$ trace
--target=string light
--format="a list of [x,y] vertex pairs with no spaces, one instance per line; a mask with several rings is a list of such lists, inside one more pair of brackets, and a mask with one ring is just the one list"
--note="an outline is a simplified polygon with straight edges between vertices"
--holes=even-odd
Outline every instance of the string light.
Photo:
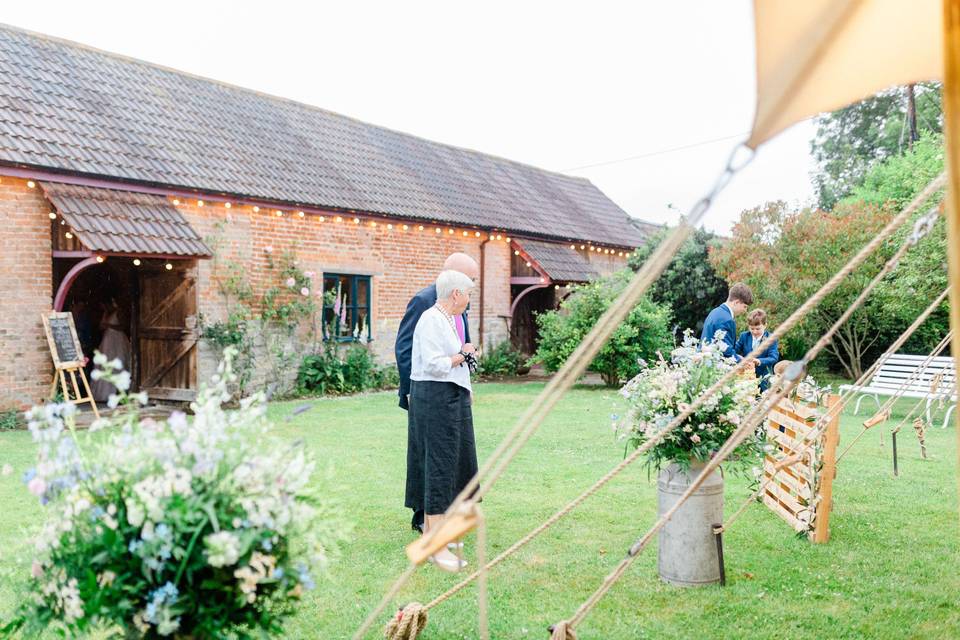
[[515,250],[514,253],[514,255],[519,256],[519,250]]
[[54,212],[50,212],[48,215],[51,220],[55,220],[57,216],[58,215]]
[[104,257],[102,256],[97,256],[96,259],[97,263],[103,263],[104,261]]
[[355,224],[359,224],[360,223],[360,219],[358,217],[354,217],[353,220],[353,221]]
[[28,188],[32,189],[36,186],[34,181],[31,180],[27,182],[27,184]]
[[584,244],[581,244],[580,247],[581,250],[584,250],[586,248]]
[[424,226],[422,225],[418,225],[418,229],[419,231],[423,231],[424,230]]
[[198,198],[197,205],[199,207],[203,207],[204,205],[204,201],[199,199]]
[[387,224],[387,229],[390,230],[394,229],[393,228],[393,225],[390,223]]
[[338,223],[343,221],[343,218],[341,216],[337,216],[335,219],[336,223],[337,221]]
[[255,206],[257,205],[253,206],[253,211],[256,213],[260,211],[260,210],[259,206]]
[[437,227],[435,231],[436,231],[437,235],[438,234],[442,233],[442,229],[438,227]]
[[141,262],[141,260],[137,258],[133,259],[133,265],[136,266],[140,266]]
[[462,232],[463,236],[466,237],[470,234],[466,230]]
[[496,236],[496,240],[501,240],[502,238],[501,234],[497,234]]
[[540,280],[540,284],[545,283],[545,279],[541,277]]
[[403,225],[402,226],[402,230],[407,231],[409,227],[405,224]]
[[589,249],[589,251],[593,252],[596,249],[592,246],[590,246]]
[[230,203],[229,201],[224,203],[224,207],[228,209],[230,209],[232,206],[231,201]]
[[481,235],[482,234],[478,231],[477,232],[476,230],[475,235],[478,239]]
[[275,215],[278,217],[282,217],[283,216],[283,212],[279,209],[275,211]]
[[575,250],[575,245],[573,244],[570,245],[571,250]]
[[511,238],[510,237],[506,237],[503,241],[509,244],[511,242]]
[[305,215],[303,211],[298,211],[297,213],[298,217],[303,218],[304,218]]
[[318,220],[322,223],[323,222],[325,221],[325,217],[323,216],[319,216]]
[[449,234],[452,235],[454,234],[454,230],[451,228],[449,228],[448,231]]
[[180,202],[180,200],[176,198],[174,198],[172,202],[174,206],[179,206]]
[[66,224],[65,220],[61,219],[60,223],[61,225],[65,225]]
[[166,270],[168,270],[168,271],[173,269],[173,265],[171,263],[167,262],[165,265]]
[[559,290],[560,289],[560,285],[558,284],[556,285],[555,286],[555,290]]
[[609,254],[609,249],[604,249],[604,253],[606,254]]
[[526,262],[526,265],[527,267],[531,267],[532,266],[530,262]]
[[624,254],[621,250],[618,254],[619,257],[623,257]]
[[72,239],[73,238],[73,234],[69,231],[65,233],[65,237],[68,239]]
[[371,227],[375,227],[374,228],[377,226],[377,222],[375,221],[371,221]]

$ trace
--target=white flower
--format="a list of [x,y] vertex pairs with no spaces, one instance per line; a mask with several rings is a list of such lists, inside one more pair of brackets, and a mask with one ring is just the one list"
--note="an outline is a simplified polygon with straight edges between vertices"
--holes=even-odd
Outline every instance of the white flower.
[[108,398],[107,404],[110,409],[115,409],[119,404],[121,397],[116,394],[111,394]]
[[102,353],[97,353],[94,357],[93,361],[95,365],[102,367],[102,366],[106,365],[107,361],[108,361],[107,356]]
[[94,369],[91,373],[91,379],[95,381],[100,379],[103,375],[103,371],[99,369]]
[[226,531],[221,531],[207,536],[204,540],[208,562],[212,567],[221,567],[235,565],[239,558],[240,544],[238,538],[232,532]]
[[120,391],[126,391],[130,388],[131,380],[131,374],[127,371],[121,371],[115,375],[114,384]]

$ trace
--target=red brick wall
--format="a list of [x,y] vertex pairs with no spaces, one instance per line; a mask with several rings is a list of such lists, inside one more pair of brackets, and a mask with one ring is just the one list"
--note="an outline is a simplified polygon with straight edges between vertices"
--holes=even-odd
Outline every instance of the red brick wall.
[[0,410],[12,408],[22,409],[35,403],[47,396],[52,374],[52,364],[41,320],[41,314],[50,311],[52,306],[52,269],[49,207],[38,187],[29,189],[25,180],[0,175],[0,269]]
[[[459,251],[480,259],[481,240],[473,230],[443,226],[439,235],[435,225],[421,225],[399,220],[370,219],[361,216],[359,225],[351,215],[332,213],[322,216],[307,214],[302,218],[289,211],[278,217],[273,210],[265,207],[256,212],[248,205],[225,208],[223,203],[206,203],[201,208],[194,199],[179,201],[178,208],[201,235],[214,241],[217,260],[202,261],[200,268],[200,310],[207,319],[222,320],[227,314],[225,299],[217,290],[215,278],[227,274],[230,260],[246,265],[248,278],[258,292],[277,284],[275,271],[268,270],[268,252],[276,260],[286,251],[294,252],[301,270],[315,272],[318,289],[324,272],[373,275],[372,322],[372,350],[382,362],[392,362],[396,332],[410,296],[433,281],[448,254]],[[489,346],[508,337],[505,319],[510,310],[509,249],[505,240],[485,243],[484,340]],[[213,354],[204,354],[201,378],[209,374],[214,361]],[[475,312],[470,316],[472,335],[479,336],[479,314]],[[479,294],[474,292],[471,307],[479,310]]]

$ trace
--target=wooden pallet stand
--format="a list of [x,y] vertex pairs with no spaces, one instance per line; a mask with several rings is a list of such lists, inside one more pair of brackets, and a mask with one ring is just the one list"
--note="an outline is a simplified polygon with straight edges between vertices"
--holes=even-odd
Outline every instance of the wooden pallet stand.
[[764,504],[782,518],[798,533],[806,532],[813,543],[826,543],[829,539],[829,519],[832,506],[832,485],[836,472],[836,456],[839,439],[839,415],[834,416],[813,445],[804,445],[817,420],[839,401],[839,396],[831,395],[828,399],[826,408],[784,399],[769,413],[766,428],[768,442],[774,446],[774,451],[764,458],[763,481],[766,485],[762,495]]

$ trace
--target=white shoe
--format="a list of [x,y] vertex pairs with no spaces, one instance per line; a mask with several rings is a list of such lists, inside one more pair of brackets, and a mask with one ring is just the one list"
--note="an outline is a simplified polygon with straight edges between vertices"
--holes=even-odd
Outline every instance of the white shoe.
[[452,542],[447,544],[447,549],[453,553],[456,554],[463,551],[464,545],[462,541],[457,542]]
[[428,561],[436,566],[440,569],[447,572],[454,573],[458,572],[468,565],[467,561],[461,559],[455,558],[451,560],[436,557],[431,555],[432,556],[428,556]]

